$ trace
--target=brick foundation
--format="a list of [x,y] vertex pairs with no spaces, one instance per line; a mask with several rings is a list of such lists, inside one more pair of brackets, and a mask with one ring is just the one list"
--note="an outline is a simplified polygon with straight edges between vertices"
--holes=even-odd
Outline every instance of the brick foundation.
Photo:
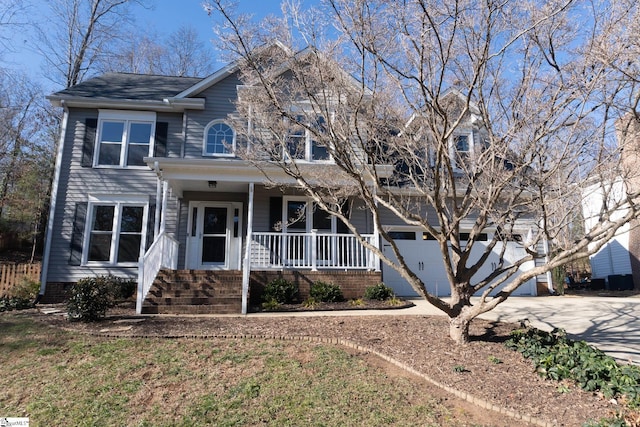
[[[309,297],[311,285],[318,280],[339,285],[345,299],[362,298],[366,287],[378,284],[382,281],[381,272],[361,271],[307,271],[303,270],[297,271],[252,271],[250,278],[249,302],[250,306],[259,306],[262,302],[261,297],[265,285],[277,278],[283,278],[299,285],[299,297],[302,302]],[[68,298],[70,289],[73,283],[48,282],[45,293],[39,303],[48,304],[65,302]],[[226,283],[230,281],[236,282],[236,287],[241,290],[241,275],[230,275],[226,278],[223,272],[201,272],[204,278],[211,274]],[[199,272],[190,272],[197,276]]]
[[72,282],[47,282],[45,293],[38,303],[49,304],[60,303],[64,302],[68,299],[71,286],[75,283]]
[[303,271],[255,271],[251,273],[250,282],[250,305],[255,306],[262,304],[261,297],[265,285],[277,278],[283,278],[291,282],[299,284],[299,298],[303,301],[309,297],[310,289],[311,285],[317,281],[332,283],[339,285],[346,300],[347,299],[362,298],[366,287],[378,284],[382,281],[381,272],[359,271]]

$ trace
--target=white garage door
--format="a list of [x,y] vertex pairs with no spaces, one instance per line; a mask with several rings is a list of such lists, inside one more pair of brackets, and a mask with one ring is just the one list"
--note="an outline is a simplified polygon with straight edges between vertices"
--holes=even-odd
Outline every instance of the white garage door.
[[[450,291],[449,283],[446,275],[442,257],[437,241],[429,239],[428,235],[419,230],[399,229],[390,232],[407,264],[425,285],[428,292],[438,296],[450,296]],[[397,271],[383,263],[383,282],[392,288],[398,296],[409,297],[414,297],[419,295]],[[473,278],[479,279],[491,273],[498,263],[500,247],[497,245],[493,252]],[[506,261],[517,259],[523,255],[524,249],[515,242],[509,242],[504,257]],[[533,279],[516,289],[512,295],[535,295],[536,289],[535,280]],[[483,251],[485,243],[481,241],[476,243],[471,257],[471,261],[478,259]],[[389,243],[383,240],[383,252],[390,258],[395,261],[393,251]],[[533,261],[520,268],[526,270],[533,267]]]

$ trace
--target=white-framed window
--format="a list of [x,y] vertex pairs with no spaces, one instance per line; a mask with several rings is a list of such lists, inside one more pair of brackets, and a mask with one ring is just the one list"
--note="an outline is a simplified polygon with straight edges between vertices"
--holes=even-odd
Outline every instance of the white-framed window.
[[302,233],[309,232],[313,229],[326,233],[336,233],[337,227],[337,218],[324,211],[318,207],[310,200],[303,197],[287,196],[283,198],[283,215],[282,224],[284,225],[283,232],[298,232]]
[[470,160],[473,159],[474,144],[472,131],[467,133],[458,133],[453,135],[450,146],[450,157],[452,160],[454,169],[460,170],[465,168],[465,164]]
[[83,258],[84,264],[135,266],[144,252],[145,248],[148,212],[148,196],[123,196],[91,196],[88,205],[88,213],[84,245]]
[[234,129],[224,121],[220,120],[214,120],[207,125],[204,132],[203,155],[206,156],[233,156],[235,152],[235,145],[236,137]]
[[151,156],[153,151],[156,115],[154,112],[138,112],[114,110],[100,110],[99,112],[96,148],[94,158],[94,166],[99,167],[147,167],[142,158]]
[[314,135],[326,133],[327,129],[326,119],[322,116],[318,116],[310,123],[306,126],[300,125],[308,120],[304,115],[297,115],[295,122],[291,123],[287,132],[284,156],[285,160],[300,160],[312,162],[328,162],[332,161],[329,151],[326,145],[314,139]]

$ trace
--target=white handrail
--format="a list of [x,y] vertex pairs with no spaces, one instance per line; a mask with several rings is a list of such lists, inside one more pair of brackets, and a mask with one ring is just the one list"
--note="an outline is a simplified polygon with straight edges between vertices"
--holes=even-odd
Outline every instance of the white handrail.
[[178,260],[178,248],[179,244],[176,239],[163,232],[159,235],[139,261],[138,272],[138,287],[136,307],[136,312],[140,315],[142,308],[142,304],[156,277],[161,268],[176,269]]
[[[313,269],[354,269],[371,270],[376,268],[376,256],[359,241],[357,237],[351,234],[323,233],[314,230],[310,233],[253,232],[251,246],[251,268],[275,269],[288,268]],[[361,235],[368,243],[373,244],[374,234]]]

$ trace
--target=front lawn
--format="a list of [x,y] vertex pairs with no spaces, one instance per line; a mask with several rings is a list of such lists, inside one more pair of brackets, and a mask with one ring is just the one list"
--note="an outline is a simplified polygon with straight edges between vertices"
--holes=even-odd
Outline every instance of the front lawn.
[[72,425],[76,426],[115,425],[139,426],[214,425],[322,425],[326,426],[365,425],[470,425],[458,411],[450,409],[426,393],[420,382],[402,377],[390,376],[381,368],[371,366],[362,359],[337,347],[325,344],[261,340],[100,338],[47,327],[30,319],[28,315],[4,313],[0,319],[0,416],[29,418],[32,425]]

